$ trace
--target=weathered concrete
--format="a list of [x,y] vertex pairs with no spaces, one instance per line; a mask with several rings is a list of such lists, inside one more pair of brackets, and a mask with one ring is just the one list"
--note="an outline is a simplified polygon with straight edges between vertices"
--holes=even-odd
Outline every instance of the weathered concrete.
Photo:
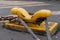
[[47,9],[51,10],[53,15],[59,15],[60,13],[60,3],[59,2],[51,1],[39,1],[41,2],[35,1],[0,1],[0,10],[2,8],[6,8],[19,7],[27,7],[24,9],[29,8],[26,10],[30,9],[29,13],[30,11],[33,12],[34,12],[41,9]]

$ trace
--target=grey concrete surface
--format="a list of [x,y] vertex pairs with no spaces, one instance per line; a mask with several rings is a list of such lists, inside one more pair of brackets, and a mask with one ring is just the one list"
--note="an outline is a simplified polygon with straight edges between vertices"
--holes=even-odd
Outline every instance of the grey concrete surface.
[[[45,1],[42,2],[38,2],[34,1],[35,2],[29,1],[0,1],[0,15],[2,15],[2,16],[11,14],[10,11],[11,8],[16,7],[16,6],[25,8],[28,12],[33,13],[37,11],[38,10],[43,9],[47,9],[51,10],[53,15],[47,19],[49,20],[47,21],[52,21],[60,23],[60,3],[56,2],[52,2],[50,1],[51,2],[48,1],[43,2]],[[2,27],[1,23],[0,25],[0,40],[34,40],[30,34],[23,32],[20,31],[20,32],[7,29]],[[52,36],[52,38],[54,40],[60,40],[60,27],[54,36]],[[36,34],[41,40],[47,40],[46,36],[43,36]]]
[[[28,9],[30,13],[30,10],[32,12],[36,12],[38,10],[43,9],[47,9],[51,10],[53,15],[59,15],[60,13],[60,3],[55,1],[39,1],[41,2],[35,1],[0,1],[0,9],[4,8],[8,8],[17,7],[24,7],[22,8],[27,7],[24,9],[28,8],[27,11]],[[36,9],[36,10],[35,11],[35,9]]]

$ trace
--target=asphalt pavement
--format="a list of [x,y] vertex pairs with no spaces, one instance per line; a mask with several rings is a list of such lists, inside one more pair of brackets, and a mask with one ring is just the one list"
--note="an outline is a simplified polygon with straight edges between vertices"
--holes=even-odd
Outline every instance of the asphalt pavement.
[[[34,13],[39,10],[44,9],[48,9],[52,11],[52,16],[48,18],[48,21],[52,21],[60,23],[60,3],[56,2],[52,2],[50,1],[51,2],[48,1],[43,2],[45,1],[38,2],[34,1],[35,2],[29,1],[0,1],[0,15],[4,16],[5,15],[10,15],[11,14],[10,11],[11,8],[16,7],[16,6],[25,8],[28,12],[33,14]],[[4,28],[3,28],[1,24],[0,25],[0,40],[34,40],[30,34],[25,32],[20,31],[16,31]],[[54,40],[60,40],[60,27],[54,36],[52,36],[52,38]],[[36,34],[41,40],[47,40],[47,37],[45,36],[43,36]],[[27,5],[27,3],[28,3],[28,4]]]

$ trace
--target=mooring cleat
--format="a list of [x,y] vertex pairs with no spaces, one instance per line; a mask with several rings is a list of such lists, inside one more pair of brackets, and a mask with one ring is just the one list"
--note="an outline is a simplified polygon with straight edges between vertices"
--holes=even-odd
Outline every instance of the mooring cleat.
[[[23,8],[13,8],[11,11],[12,14],[16,14],[18,17],[23,19],[23,21],[24,19],[26,23],[27,21],[28,26],[34,31],[40,32],[41,30],[44,34],[46,32],[45,25],[45,24],[46,23],[42,22],[52,15],[51,13],[53,13],[49,10],[41,10],[37,11],[32,15],[31,15]],[[50,33],[52,36],[54,33],[54,32],[58,27],[58,23],[54,22],[48,22]],[[30,19],[28,21],[27,19],[30,17]],[[15,11],[16,10],[18,11]],[[24,12],[25,12],[25,13],[24,14]],[[27,14],[28,14],[28,15],[27,16]],[[25,20],[25,18],[26,18],[26,19]]]
[[16,15],[20,18],[23,18],[21,19],[31,22],[35,21],[34,22],[38,19],[41,18],[47,18],[51,16],[51,11],[49,10],[41,10],[37,11],[32,15],[31,15],[23,8],[12,8],[11,11],[11,13]]

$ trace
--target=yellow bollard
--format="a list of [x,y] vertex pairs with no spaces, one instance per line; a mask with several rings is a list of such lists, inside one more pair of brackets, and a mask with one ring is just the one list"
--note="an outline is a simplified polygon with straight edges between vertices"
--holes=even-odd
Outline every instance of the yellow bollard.
[[13,14],[19,15],[17,16],[21,18],[24,20],[28,21],[32,21],[32,22],[37,20],[39,18],[46,18],[51,16],[51,11],[49,10],[40,10],[36,12],[32,15],[29,14],[25,9],[21,8],[12,8],[11,11],[12,15]]
[[[40,24],[36,23],[36,20],[39,18],[47,18],[51,16],[52,14],[50,13],[53,13],[49,10],[41,10],[37,11],[32,15],[29,14],[25,9],[21,8],[12,8],[11,11],[11,13],[16,15],[20,18],[21,18],[26,21],[29,21],[27,23],[31,30],[35,32],[41,32],[39,31],[44,32],[46,32],[45,23],[42,21]],[[56,22],[48,22],[50,34],[52,35],[57,29],[58,27],[58,23]],[[14,29],[18,29],[19,31],[19,29],[24,30],[26,31],[24,27],[25,26],[15,24],[9,23],[5,23],[5,27],[6,26],[13,29],[14,27]]]

